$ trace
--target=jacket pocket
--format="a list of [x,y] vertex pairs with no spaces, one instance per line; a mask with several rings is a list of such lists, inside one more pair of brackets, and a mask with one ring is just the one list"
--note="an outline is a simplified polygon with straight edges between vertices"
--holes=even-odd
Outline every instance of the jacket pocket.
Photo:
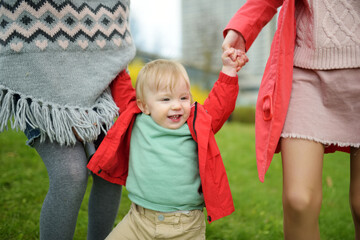
[[266,121],[268,121],[272,119],[273,115],[272,98],[273,97],[269,94],[268,94],[264,96],[262,100],[262,105],[263,119]]

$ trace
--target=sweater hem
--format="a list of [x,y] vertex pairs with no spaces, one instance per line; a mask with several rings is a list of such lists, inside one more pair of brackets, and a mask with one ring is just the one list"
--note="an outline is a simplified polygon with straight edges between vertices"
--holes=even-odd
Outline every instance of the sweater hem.
[[294,53],[294,66],[307,69],[311,69],[326,70],[335,69],[356,68],[360,68],[360,46],[345,46],[341,48],[325,48],[311,49],[304,47],[296,47]]
[[105,90],[91,107],[68,106],[68,105],[63,106],[55,103],[43,101],[14,91],[0,84],[0,132],[7,130],[10,125],[12,129],[24,131],[28,127],[40,129],[40,142],[44,142],[47,137],[52,142],[56,141],[61,145],[74,145],[77,141],[73,131],[74,129],[80,138],[87,142],[95,140],[102,130],[105,134],[112,125],[114,119],[118,114],[118,108],[112,98],[110,89]]

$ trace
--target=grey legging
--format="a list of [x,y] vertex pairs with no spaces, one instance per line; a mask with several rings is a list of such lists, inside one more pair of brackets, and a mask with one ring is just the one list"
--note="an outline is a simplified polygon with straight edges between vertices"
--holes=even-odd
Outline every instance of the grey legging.
[[[37,138],[33,146],[37,151],[41,157],[47,169],[49,180],[49,189],[43,204],[40,217],[40,239],[45,240],[69,240],[73,239],[78,213],[86,190],[88,179],[87,161],[82,144],[78,142],[75,146],[61,146],[56,143],[52,143],[47,140],[43,143],[39,143],[39,138]],[[121,186],[106,181],[93,174],[93,184],[90,195],[88,215],[88,229],[87,240],[102,240],[111,232],[117,213],[121,196]]]

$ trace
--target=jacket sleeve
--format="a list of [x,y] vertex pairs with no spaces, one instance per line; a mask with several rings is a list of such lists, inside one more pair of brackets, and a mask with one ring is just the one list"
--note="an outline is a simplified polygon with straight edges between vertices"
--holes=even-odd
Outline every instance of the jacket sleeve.
[[124,70],[114,79],[110,85],[112,95],[114,100],[116,104],[119,108],[119,112],[123,111],[128,105],[131,102],[136,100],[136,98],[135,89],[133,88],[129,74]]
[[273,17],[276,13],[278,8],[283,4],[283,0],[248,0],[235,14],[229,22],[225,29],[223,33],[224,37],[226,36],[228,30],[234,30],[241,33],[245,39],[246,45],[246,50],[248,50],[262,29]]
[[239,88],[238,81],[238,77],[231,77],[221,72],[220,71],[219,78],[215,83],[207,98],[204,103],[204,107],[206,111],[212,118],[212,129],[215,134],[223,125],[227,120],[233,111],[235,107]]

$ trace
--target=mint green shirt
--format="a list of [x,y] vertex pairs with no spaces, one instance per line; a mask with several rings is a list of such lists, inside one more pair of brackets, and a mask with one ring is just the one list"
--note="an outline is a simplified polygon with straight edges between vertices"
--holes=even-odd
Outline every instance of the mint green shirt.
[[154,122],[150,116],[143,114],[138,114],[135,121],[131,135],[129,170],[126,184],[129,199],[136,204],[146,208],[158,211],[167,212],[181,210],[187,210],[202,209],[204,205],[203,195],[198,192],[201,183],[199,172],[197,150],[197,145],[192,137],[188,126],[186,123],[178,129],[170,129],[164,128]]

